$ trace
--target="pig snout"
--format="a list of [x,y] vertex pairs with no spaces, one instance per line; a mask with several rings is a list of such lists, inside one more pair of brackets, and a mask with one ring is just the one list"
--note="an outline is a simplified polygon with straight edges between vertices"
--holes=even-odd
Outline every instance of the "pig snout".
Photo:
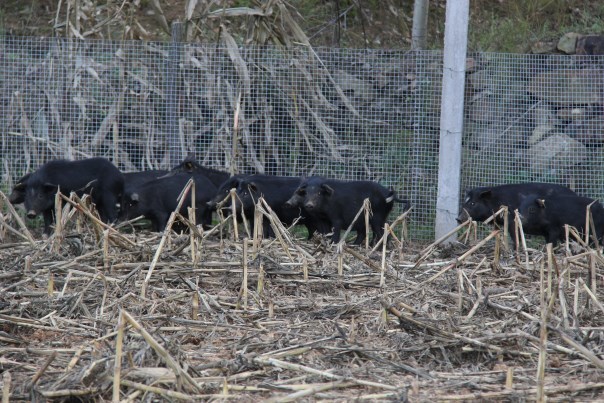
[[34,210],[29,210],[26,215],[27,215],[28,218],[34,218],[38,215],[37,214]]
[[466,210],[464,208],[460,213],[456,219],[457,223],[460,224],[468,220],[470,217]]
[[311,202],[308,202],[304,204],[305,209],[310,210],[308,211],[312,211],[317,208],[316,207],[315,203]]

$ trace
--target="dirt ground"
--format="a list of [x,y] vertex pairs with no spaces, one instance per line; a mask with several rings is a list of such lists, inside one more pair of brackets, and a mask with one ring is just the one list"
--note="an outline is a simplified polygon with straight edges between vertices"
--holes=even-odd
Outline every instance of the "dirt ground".
[[404,241],[404,218],[394,225],[386,248],[330,244],[324,239],[302,240],[276,224],[276,239],[262,240],[240,228],[236,238],[229,220],[203,233],[194,228],[189,234],[160,234],[123,227],[118,231],[103,226],[84,208],[64,209],[56,233],[45,240],[31,233],[9,212],[2,216],[0,255],[0,359],[3,395],[12,401],[106,401],[227,400],[250,401],[392,400],[397,401],[564,401],[602,401],[604,397],[604,280],[602,250],[572,242],[551,252],[543,246],[513,254],[505,249],[497,230],[482,239],[461,231],[460,243],[446,247]]

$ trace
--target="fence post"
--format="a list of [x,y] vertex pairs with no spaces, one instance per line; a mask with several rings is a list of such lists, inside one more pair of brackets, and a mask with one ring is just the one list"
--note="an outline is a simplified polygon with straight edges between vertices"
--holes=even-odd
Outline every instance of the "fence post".
[[[455,227],[455,219],[458,214],[461,170],[462,133],[463,129],[464,105],[464,96],[469,6],[469,0],[458,0],[454,2],[448,1],[446,5],[442,95],[441,104],[438,190],[436,208],[435,235],[437,239]],[[452,242],[457,238],[453,235],[444,242]]]
[[427,28],[428,18],[429,0],[415,0],[414,3],[413,17],[412,34],[412,50],[425,50],[427,42]]
[[417,84],[414,97],[414,112],[410,162],[408,176],[411,185],[409,195],[410,205],[415,206],[414,219],[423,223],[431,213],[420,207],[429,203],[425,193],[424,186],[425,166],[427,158],[425,150],[425,146],[431,139],[427,137],[426,129],[421,125],[421,117],[425,116],[426,102],[426,65],[430,63],[426,61],[427,53],[422,51],[426,49],[427,39],[426,35],[427,29],[427,21],[429,4],[428,0],[415,0],[413,14],[412,41],[413,59],[415,80]]
[[165,72],[166,88],[166,118],[165,125],[168,149],[167,168],[169,169],[184,158],[182,150],[184,146],[184,139],[180,137],[179,119],[180,101],[180,94],[182,86],[182,78],[180,72],[180,64],[182,60],[183,48],[182,35],[183,37],[183,23],[176,21],[172,23],[171,40],[168,59]]

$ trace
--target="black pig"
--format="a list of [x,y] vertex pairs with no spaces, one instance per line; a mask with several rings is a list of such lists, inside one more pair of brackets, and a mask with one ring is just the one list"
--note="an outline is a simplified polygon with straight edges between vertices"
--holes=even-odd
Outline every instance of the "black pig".
[[124,173],[124,194],[132,193],[133,190],[144,183],[158,178],[165,175],[170,171],[164,170],[147,170],[145,171]]
[[[215,209],[218,204],[226,199],[229,195],[231,189],[237,189],[241,180],[248,175],[235,175],[223,181],[219,186],[217,190],[213,199],[208,202],[209,208]],[[223,207],[223,210],[230,210],[230,203],[226,203]],[[241,204],[237,204],[238,208]]]
[[[286,203],[302,181],[300,177],[293,177],[273,176],[257,174],[241,177],[237,179],[237,194],[238,198],[237,205],[238,209],[243,208],[244,213],[248,218],[253,217],[255,207],[259,197],[263,197],[268,206],[273,210],[282,223],[287,225],[291,224],[298,219],[297,224],[301,225],[305,225],[308,231],[308,238],[310,239],[315,231],[323,233],[328,232],[328,228],[320,223],[322,222],[314,219],[308,215],[303,206],[296,206]],[[268,220],[264,217],[263,222],[263,233],[267,236],[274,236]]]
[[8,198],[11,204],[17,204],[24,203],[25,199],[26,193],[27,182],[31,174],[30,172],[19,179],[13,187],[11,193]]
[[91,195],[91,199],[95,204],[101,218],[105,222],[114,222],[117,218],[117,207],[123,192],[124,181],[122,173],[109,161],[103,158],[91,158],[77,161],[57,160],[50,161],[43,165],[28,177],[26,187],[25,206],[28,217],[32,218],[41,213],[44,217],[44,233],[49,234],[51,224],[54,218],[54,205],[55,195],[59,189],[65,195],[75,192],[80,196],[85,193]]
[[176,174],[183,173],[194,175],[202,175],[208,178],[217,189],[226,181],[231,175],[227,172],[203,166],[197,162],[194,156],[190,154],[178,165],[172,168],[165,176],[172,176]]
[[[476,221],[484,221],[497,211],[504,205],[508,207],[508,229],[509,233],[513,238],[514,230],[514,210],[519,208],[525,195],[532,194],[542,198],[549,197],[556,195],[576,195],[574,191],[564,186],[555,184],[543,183],[520,183],[516,184],[507,184],[496,186],[479,187],[468,190],[465,197],[460,214],[456,219],[460,223],[465,221],[470,217]],[[495,222],[501,226],[504,222],[503,218],[497,217]]]
[[[143,215],[151,221],[153,231],[163,231],[171,214],[176,208],[178,204],[178,197],[186,185],[191,176],[187,174],[178,174],[168,177],[163,177],[142,183],[132,191],[125,194],[124,199],[123,218],[130,219]],[[200,223],[207,227],[211,224],[211,210],[206,203],[215,195],[216,189],[210,180],[203,176],[194,176],[195,186],[195,202],[197,223]],[[183,216],[187,217],[187,209],[191,204],[191,196],[189,191],[180,211]]]
[[579,196],[557,195],[544,198],[533,194],[525,197],[518,210],[520,215],[524,231],[529,234],[544,236],[547,243],[553,243],[554,245],[563,240],[565,236],[564,225],[567,224],[576,228],[581,233],[585,233],[586,213],[586,207],[592,203],[591,211],[595,227],[595,232],[598,239],[601,240],[604,229],[604,207],[596,200],[594,204],[594,199]]
[[[371,204],[371,214],[369,221],[373,234],[373,243],[383,235],[385,221],[393,206],[394,201],[406,202],[396,197],[394,191],[387,189],[376,182],[368,181],[344,181],[327,179],[320,177],[311,177],[304,180],[286,203],[291,206],[303,206],[308,215],[333,231],[332,242],[340,242],[340,231],[347,229],[362,206],[364,199],[368,198]],[[366,229],[364,217],[360,216],[352,228],[358,233],[354,243],[358,245],[364,241]]]

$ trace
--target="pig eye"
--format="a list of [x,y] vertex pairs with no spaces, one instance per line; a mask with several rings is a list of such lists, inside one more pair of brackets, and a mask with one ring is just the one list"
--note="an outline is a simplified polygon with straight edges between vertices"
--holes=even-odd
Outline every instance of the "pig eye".
[[297,194],[301,196],[305,196],[306,192],[305,190],[301,189],[299,190],[298,190]]
[[531,206],[528,210],[529,214],[534,214],[536,212],[536,208]]

